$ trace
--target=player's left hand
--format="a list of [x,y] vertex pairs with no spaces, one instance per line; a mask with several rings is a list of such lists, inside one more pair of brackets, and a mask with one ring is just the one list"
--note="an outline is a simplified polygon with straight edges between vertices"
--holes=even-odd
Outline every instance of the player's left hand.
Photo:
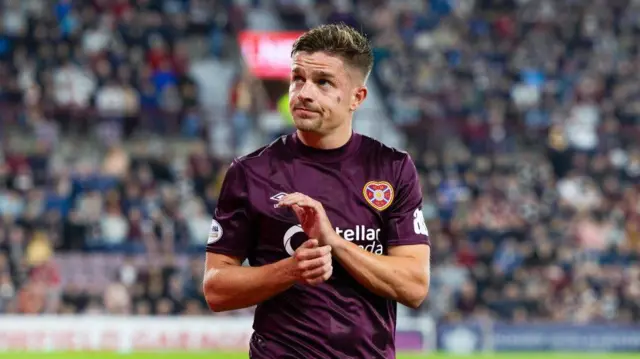
[[308,237],[318,239],[321,245],[330,245],[331,240],[335,238],[336,234],[322,204],[306,195],[297,192],[286,195],[282,198],[278,204],[279,207],[289,207],[294,211],[304,231]]

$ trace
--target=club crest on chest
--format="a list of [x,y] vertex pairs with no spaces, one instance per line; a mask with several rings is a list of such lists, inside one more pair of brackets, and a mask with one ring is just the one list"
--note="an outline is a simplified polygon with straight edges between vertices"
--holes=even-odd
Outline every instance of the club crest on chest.
[[363,190],[363,194],[365,199],[371,206],[379,211],[385,210],[387,208],[392,204],[394,197],[394,190],[392,186],[389,182],[383,181],[369,181],[364,185]]

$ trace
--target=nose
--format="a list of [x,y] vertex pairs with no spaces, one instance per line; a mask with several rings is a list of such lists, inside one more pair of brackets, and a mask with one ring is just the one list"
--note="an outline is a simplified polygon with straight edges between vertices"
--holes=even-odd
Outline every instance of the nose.
[[297,98],[300,102],[305,103],[312,102],[313,100],[313,90],[312,86],[309,82],[305,82],[300,89],[297,94]]

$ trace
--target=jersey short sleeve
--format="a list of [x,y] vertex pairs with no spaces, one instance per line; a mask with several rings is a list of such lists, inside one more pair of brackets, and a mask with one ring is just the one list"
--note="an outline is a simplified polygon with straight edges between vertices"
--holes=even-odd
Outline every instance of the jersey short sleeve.
[[388,246],[394,246],[420,244],[430,244],[429,236],[422,210],[422,192],[416,167],[408,154],[402,162],[399,175],[395,188],[395,200],[389,210],[387,227],[388,235]]
[[206,251],[234,256],[244,259],[247,255],[251,241],[251,227],[252,218],[249,200],[248,185],[242,165],[234,161],[228,169],[223,182],[211,225],[206,247]]

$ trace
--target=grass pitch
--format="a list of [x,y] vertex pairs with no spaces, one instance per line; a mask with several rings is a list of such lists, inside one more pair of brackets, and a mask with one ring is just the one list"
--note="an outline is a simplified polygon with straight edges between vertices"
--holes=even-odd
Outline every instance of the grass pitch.
[[[12,352],[0,354],[0,359],[103,359],[216,359],[247,359],[248,355],[244,353],[194,352],[150,353],[131,353],[123,354],[119,353],[89,352],[49,353],[28,353]],[[397,359],[544,359],[637,359],[640,357],[638,353],[620,354],[604,353],[600,354],[592,353],[486,353],[466,355],[454,355],[438,353],[430,353],[428,354],[399,354]]]

